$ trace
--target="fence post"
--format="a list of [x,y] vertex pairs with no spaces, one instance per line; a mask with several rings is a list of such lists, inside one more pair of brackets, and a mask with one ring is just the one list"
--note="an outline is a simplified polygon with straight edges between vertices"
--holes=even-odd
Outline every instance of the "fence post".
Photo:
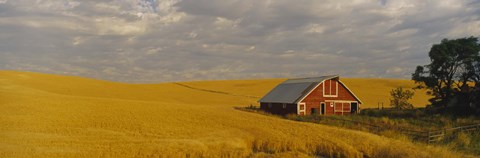
[[427,133],[427,138],[426,141],[427,139],[427,144],[430,144],[430,130],[428,130]]
[[[440,141],[444,142],[447,135],[447,129],[444,129],[442,134],[443,134],[441,138],[443,139]],[[453,132],[454,132],[454,131],[453,130]]]

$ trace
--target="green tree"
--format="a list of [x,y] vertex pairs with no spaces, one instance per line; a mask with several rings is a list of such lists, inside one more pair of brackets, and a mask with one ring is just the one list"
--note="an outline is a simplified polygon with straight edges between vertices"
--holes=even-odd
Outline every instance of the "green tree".
[[[451,40],[447,39],[443,39],[440,44],[436,44],[432,46],[429,55],[431,63],[423,66],[418,66],[412,75],[412,79],[418,84],[417,88],[425,88],[429,90],[428,93],[434,97],[430,101],[433,106],[445,108],[450,105],[457,105],[459,100],[464,101],[472,100],[471,99],[472,94],[470,90],[474,89],[467,83],[472,81],[478,73],[477,71],[479,58],[480,45],[476,37],[470,37],[466,38],[463,38]],[[455,94],[466,93],[469,99],[455,99]]]
[[391,106],[397,109],[413,109],[413,105],[407,101],[409,100],[414,96],[414,92],[409,90],[403,90],[403,88],[401,87],[397,87],[399,88],[393,89],[390,92],[391,97],[390,102],[390,106]]

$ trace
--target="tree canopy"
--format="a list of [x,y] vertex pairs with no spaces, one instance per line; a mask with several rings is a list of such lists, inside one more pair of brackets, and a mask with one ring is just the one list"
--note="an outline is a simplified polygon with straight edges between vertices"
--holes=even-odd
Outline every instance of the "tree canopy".
[[409,100],[413,97],[414,93],[413,91],[407,90],[403,90],[402,86],[397,88],[393,89],[390,92],[391,97],[390,101],[390,105],[396,109],[413,109],[413,105],[407,101]]
[[480,97],[474,95],[479,92],[480,68],[480,58],[479,54],[480,50],[480,45],[477,37],[469,37],[450,40],[448,39],[443,39],[440,44],[434,44],[430,50],[429,55],[431,63],[423,66],[418,66],[412,75],[412,79],[418,84],[417,88],[426,88],[430,91],[428,93],[434,97],[430,101],[432,106],[444,108],[458,106],[469,107],[476,107],[480,109],[479,101]]

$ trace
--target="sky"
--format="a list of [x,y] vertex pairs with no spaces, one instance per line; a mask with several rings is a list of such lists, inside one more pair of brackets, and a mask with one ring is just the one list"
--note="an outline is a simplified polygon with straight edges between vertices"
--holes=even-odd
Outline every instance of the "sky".
[[429,63],[428,54],[430,47],[445,38],[452,39],[473,36],[480,37],[480,0],[320,0],[230,0],[0,0],[0,69],[71,75],[123,82],[144,83],[203,80],[281,78],[308,77],[337,74],[342,77],[357,78],[409,78],[417,65],[424,65]]

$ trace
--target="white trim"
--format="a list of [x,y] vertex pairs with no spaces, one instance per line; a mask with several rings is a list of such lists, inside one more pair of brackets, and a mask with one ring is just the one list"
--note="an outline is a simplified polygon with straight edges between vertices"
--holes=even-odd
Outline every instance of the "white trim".
[[[332,95],[332,83],[331,85],[332,80],[327,80],[325,81],[324,80],[324,85],[325,83],[326,82],[328,81],[329,83],[329,96]],[[325,96],[325,95],[324,94],[324,96]]]
[[362,102],[353,92],[353,91],[350,90],[344,83],[339,80],[337,81],[339,82],[353,95],[355,99],[357,99],[359,104],[358,105],[359,107]]
[[339,91],[338,87],[338,83],[339,81],[337,79],[336,84],[336,95],[338,96]]
[[298,103],[302,102],[309,94],[310,96],[310,93],[314,91],[314,90],[318,88],[318,86],[322,85],[322,83],[326,80],[337,78],[340,78],[338,77],[340,76],[336,75],[330,78],[325,79],[321,82],[318,83],[320,84],[318,84],[305,95],[299,100],[296,102]]
[[[339,78],[338,80],[328,79],[329,80],[324,80],[323,83],[324,87],[323,85],[323,97],[338,97],[338,84]],[[324,81],[330,81],[329,84],[329,89],[330,95],[326,95],[325,92],[325,86],[326,82]],[[332,83],[331,85],[332,80],[334,81],[338,81],[334,83],[336,83],[336,91],[335,95],[332,95]]]
[[324,81],[321,82],[315,86],[312,90],[305,95],[299,100],[298,99],[298,103],[303,101],[309,94],[310,96],[310,93],[314,91],[314,90],[318,88],[319,85],[322,85],[320,84]]
[[359,101],[351,100],[325,100],[325,102],[337,102],[348,103],[353,102],[357,102]]
[[[297,115],[300,115],[300,112],[303,112],[305,116],[306,114],[306,103],[298,103],[297,106]],[[300,106],[302,106],[303,104],[303,110],[300,110]]]

